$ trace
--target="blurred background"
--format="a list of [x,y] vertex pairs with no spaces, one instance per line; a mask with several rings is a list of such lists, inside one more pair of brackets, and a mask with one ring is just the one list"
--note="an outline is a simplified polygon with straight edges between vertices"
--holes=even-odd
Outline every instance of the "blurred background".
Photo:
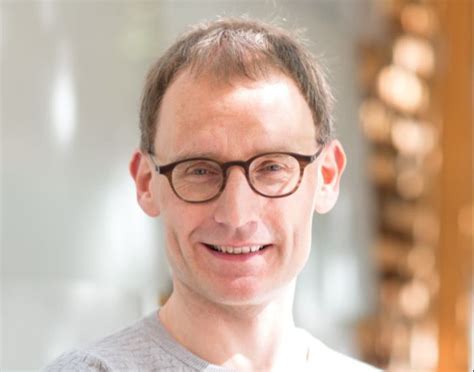
[[147,217],[137,205],[133,183],[128,173],[128,161],[138,142],[138,109],[146,69],[188,25],[220,15],[247,15],[279,23],[290,29],[303,28],[312,50],[328,68],[330,82],[337,100],[335,111],[337,131],[349,158],[338,205],[329,215],[315,216],[312,254],[298,284],[294,310],[296,322],[335,349],[391,371],[465,371],[472,368],[472,314],[473,162],[472,137],[473,3],[469,0],[422,1],[417,0],[233,1],[0,1],[1,211],[1,371],[39,369],[62,352],[89,343],[149,313],[165,301],[172,287],[165,257],[160,220]]

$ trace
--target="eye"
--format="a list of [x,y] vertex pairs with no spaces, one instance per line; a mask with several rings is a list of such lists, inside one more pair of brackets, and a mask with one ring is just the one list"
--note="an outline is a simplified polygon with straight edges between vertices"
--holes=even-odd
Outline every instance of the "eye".
[[184,175],[189,176],[213,176],[219,174],[219,171],[214,165],[205,163],[199,163],[197,164],[191,164],[185,169],[184,174]]
[[196,168],[191,170],[191,173],[195,175],[203,175],[207,174],[208,170],[201,168]]
[[284,165],[279,163],[271,162],[266,162],[262,164],[259,167],[258,171],[260,172],[264,172],[273,173],[278,172],[284,170]]
[[278,171],[283,169],[283,167],[281,165],[277,164],[272,164],[265,166],[264,170],[265,169],[271,171]]

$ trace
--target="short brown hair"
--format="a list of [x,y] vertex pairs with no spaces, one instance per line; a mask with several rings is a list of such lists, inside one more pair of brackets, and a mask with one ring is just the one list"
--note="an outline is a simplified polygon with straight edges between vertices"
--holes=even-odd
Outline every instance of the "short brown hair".
[[158,114],[164,94],[179,72],[187,68],[197,75],[203,72],[209,73],[219,81],[227,81],[232,78],[241,76],[256,80],[263,78],[272,70],[278,69],[294,80],[312,111],[313,118],[317,131],[316,141],[323,145],[329,142],[333,137],[332,110],[333,98],[321,67],[314,57],[297,37],[284,29],[261,21],[244,18],[221,18],[217,20],[198,24],[182,35],[157,61],[151,68],[147,76],[142,99],[140,114],[140,128],[141,134],[140,147],[143,152],[154,151],[153,144],[156,133]]

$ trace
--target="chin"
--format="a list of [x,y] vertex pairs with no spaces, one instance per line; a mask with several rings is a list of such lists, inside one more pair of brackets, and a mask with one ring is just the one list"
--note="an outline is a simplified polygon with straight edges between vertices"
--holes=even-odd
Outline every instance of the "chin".
[[[232,283],[216,288],[214,287],[207,296],[210,301],[227,306],[251,306],[262,305],[271,301],[282,295],[282,288],[275,288],[273,282],[271,287],[263,285],[261,282],[255,284],[255,278],[249,279],[244,278],[234,279]],[[287,288],[289,286],[284,286],[283,289]]]

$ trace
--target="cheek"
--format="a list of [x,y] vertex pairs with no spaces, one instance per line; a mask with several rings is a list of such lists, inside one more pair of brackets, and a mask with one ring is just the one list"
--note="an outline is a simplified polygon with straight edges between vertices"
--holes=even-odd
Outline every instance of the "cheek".
[[293,263],[292,267],[294,268],[293,275],[298,275],[307,263],[311,250],[312,222],[312,214],[306,210],[301,212],[297,219],[295,219],[295,223],[293,233],[291,237],[292,241],[292,255],[291,259]]
[[187,273],[192,270],[193,262],[195,262],[195,252],[192,239],[191,239],[193,232],[201,224],[202,214],[198,213],[191,207],[180,200],[176,198],[165,200],[162,205],[162,212],[161,217],[164,228],[166,254],[170,265],[174,274],[183,280],[187,277]]
[[170,187],[167,188],[160,193],[160,200],[161,218],[166,230],[166,235],[167,243],[175,250],[179,246],[189,244],[189,237],[191,237],[196,229],[204,223],[207,214],[203,207],[185,202],[179,199],[173,192]]
[[312,222],[314,214],[315,192],[315,187],[313,182],[308,182],[301,185],[301,188],[287,200],[288,202],[284,212],[285,220],[288,225],[287,228],[291,230],[291,235],[288,237],[292,239],[293,250],[297,251],[297,256],[305,256],[309,255],[309,251],[311,246]]
[[284,199],[285,203],[285,212],[283,212],[292,218],[298,226],[311,224],[311,220],[313,215],[316,196],[317,182],[315,173],[304,174],[304,177],[298,189],[295,193]]
[[160,210],[160,218],[164,228],[165,238],[168,254],[174,256],[179,255],[180,242],[182,241],[182,236],[187,231],[190,220],[189,218],[183,218],[183,216],[187,216],[184,206],[182,204],[183,202],[177,198],[167,183],[166,179],[160,182],[158,190],[158,199]]
[[287,198],[274,201],[272,206],[267,206],[264,220],[270,224],[272,232],[276,234],[277,240],[284,241],[284,245],[288,245],[291,251],[298,250],[304,250],[308,244],[311,237],[312,222],[313,214],[313,201],[312,199],[302,195],[293,194]]

